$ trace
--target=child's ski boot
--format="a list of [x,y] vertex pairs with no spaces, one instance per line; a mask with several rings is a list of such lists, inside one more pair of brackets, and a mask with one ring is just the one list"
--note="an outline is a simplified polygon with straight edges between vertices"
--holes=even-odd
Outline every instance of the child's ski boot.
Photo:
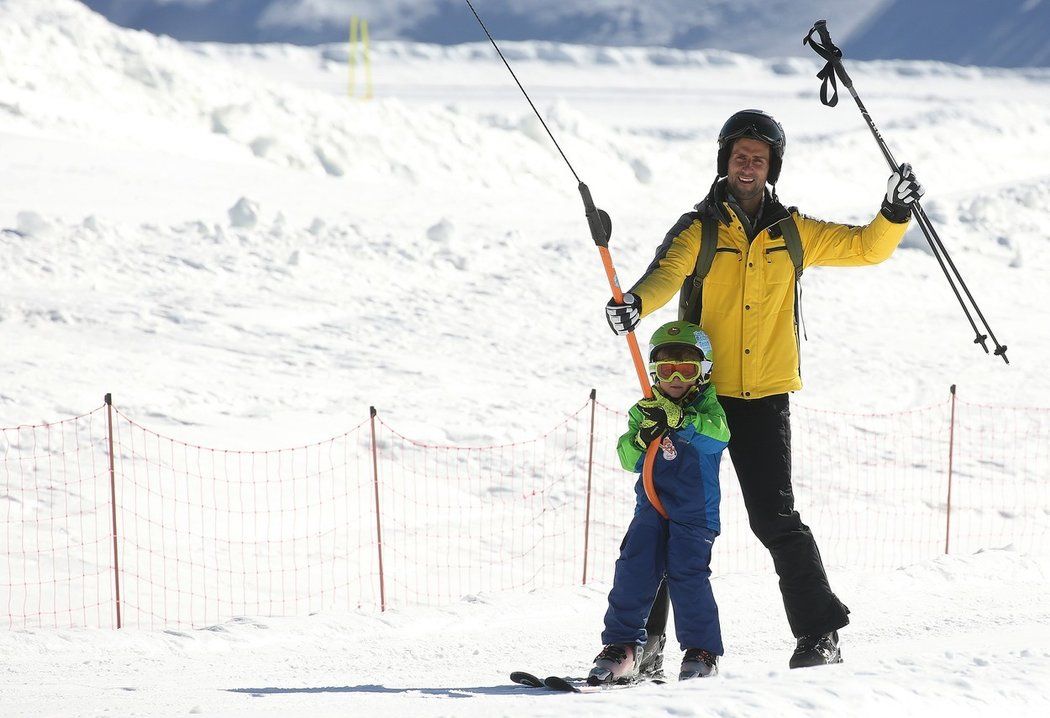
[[707,677],[717,675],[717,670],[718,657],[702,649],[688,649],[685,654],[680,669],[679,680]]
[[605,646],[595,659],[594,666],[588,675],[587,682],[591,685],[599,685],[609,683],[626,683],[638,678],[643,651],[641,647],[635,645],[617,644],[611,644]]

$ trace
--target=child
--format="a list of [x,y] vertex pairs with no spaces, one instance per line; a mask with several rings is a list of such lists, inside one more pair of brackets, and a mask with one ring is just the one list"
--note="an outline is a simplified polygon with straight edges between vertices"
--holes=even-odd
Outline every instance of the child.
[[679,680],[717,674],[717,659],[723,652],[717,609],[709,579],[712,544],[719,531],[719,464],[730,435],[724,414],[711,384],[712,352],[709,338],[697,325],[678,320],[657,328],[650,342],[650,375],[655,385],[653,399],[643,399],[629,410],[629,431],[620,438],[617,449],[622,466],[629,471],[641,471],[645,450],[653,439],[663,436],[653,470],[654,486],[670,518],[664,520],[647,499],[640,477],[636,485],[636,508],[617,560],[602,639],[604,646],[588,676],[588,683],[627,682],[659,666],[647,666],[642,653],[647,637],[644,625],[662,579],[666,575],[675,616],[676,635],[685,654]]

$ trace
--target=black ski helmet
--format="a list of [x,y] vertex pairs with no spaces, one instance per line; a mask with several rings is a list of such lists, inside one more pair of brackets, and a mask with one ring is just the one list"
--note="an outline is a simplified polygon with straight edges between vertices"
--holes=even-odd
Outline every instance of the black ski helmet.
[[778,180],[786,147],[786,137],[783,127],[768,113],[755,109],[740,111],[732,115],[723,126],[719,134],[718,140],[717,171],[720,178],[728,175],[728,165],[729,157],[734,141],[742,137],[747,137],[759,140],[771,145],[770,167],[766,182],[774,186]]

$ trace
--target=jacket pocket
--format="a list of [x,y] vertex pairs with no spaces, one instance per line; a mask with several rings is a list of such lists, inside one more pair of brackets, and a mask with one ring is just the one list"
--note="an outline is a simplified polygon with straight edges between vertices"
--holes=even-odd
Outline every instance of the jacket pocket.
[[707,276],[704,280],[705,284],[714,284],[718,285],[735,284],[739,282],[740,265],[743,260],[741,249],[732,247],[718,247],[715,253]]
[[794,266],[785,245],[765,248],[765,280],[767,284],[782,284],[791,281],[794,276]]

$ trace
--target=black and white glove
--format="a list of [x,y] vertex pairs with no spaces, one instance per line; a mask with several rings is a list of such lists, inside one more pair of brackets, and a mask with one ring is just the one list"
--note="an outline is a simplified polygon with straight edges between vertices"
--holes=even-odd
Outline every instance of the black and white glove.
[[910,164],[905,163],[888,179],[887,190],[881,209],[883,215],[892,222],[899,223],[907,221],[910,217],[914,203],[922,197],[925,191],[914,175]]
[[625,293],[620,303],[611,298],[606,307],[607,320],[612,331],[618,335],[624,335],[633,330],[639,323],[641,316],[641,299],[632,293]]

